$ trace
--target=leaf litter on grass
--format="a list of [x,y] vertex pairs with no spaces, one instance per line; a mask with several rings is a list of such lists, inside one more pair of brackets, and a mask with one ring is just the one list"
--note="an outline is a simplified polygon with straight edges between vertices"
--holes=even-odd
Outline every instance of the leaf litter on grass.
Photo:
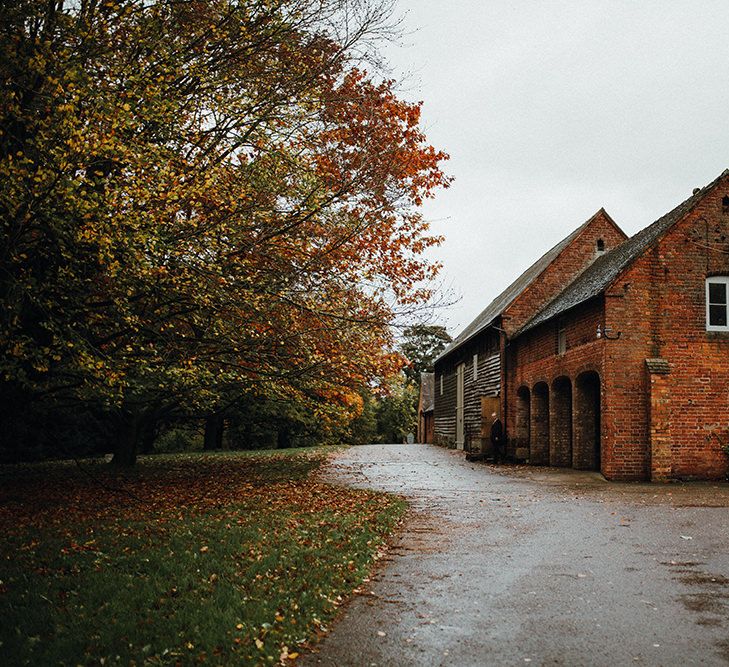
[[184,664],[195,662],[250,664],[290,663],[299,655],[299,647],[323,634],[342,599],[361,583],[378,551],[404,510],[404,503],[395,496],[316,483],[309,475],[327,458],[322,450],[307,450],[276,456],[183,456],[147,460],[130,475],[119,478],[104,469],[96,486],[85,476],[69,474],[71,467],[45,465],[43,474],[15,475],[3,489],[0,501],[0,527],[7,536],[2,551],[0,610],[4,619],[0,650],[19,664],[84,663]]

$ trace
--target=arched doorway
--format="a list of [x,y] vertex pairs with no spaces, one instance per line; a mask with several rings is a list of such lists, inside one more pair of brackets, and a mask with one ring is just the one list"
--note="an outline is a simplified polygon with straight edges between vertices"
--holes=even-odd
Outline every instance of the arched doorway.
[[531,406],[530,412],[531,418],[530,451],[529,459],[531,464],[538,465],[546,465],[550,464],[549,445],[549,387],[544,381],[535,385],[532,391]]
[[527,454],[516,450],[525,449],[528,451],[530,438],[530,392],[528,387],[522,386],[517,390],[514,447],[513,454],[518,458],[526,458]]
[[549,447],[549,461],[551,466],[568,467],[572,466],[572,385],[569,377],[559,377],[553,381],[550,398]]
[[600,441],[601,419],[600,390],[600,378],[597,372],[590,371],[581,374],[576,378],[575,385],[574,410],[574,438],[573,467],[577,469],[600,470]]

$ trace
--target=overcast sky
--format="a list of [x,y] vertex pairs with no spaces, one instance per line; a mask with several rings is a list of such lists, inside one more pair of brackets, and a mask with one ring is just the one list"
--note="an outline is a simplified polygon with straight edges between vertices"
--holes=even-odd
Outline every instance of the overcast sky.
[[402,43],[385,50],[396,78],[402,82],[402,97],[424,100],[423,124],[431,144],[451,154],[446,169],[456,179],[449,190],[441,192],[424,209],[434,231],[447,237],[434,256],[443,263],[442,278],[463,299],[440,317],[454,336],[529,265],[603,206],[629,236],[649,224],[729,167],[729,1],[634,2],[575,0],[569,2],[485,0],[397,0],[398,13],[404,14]]

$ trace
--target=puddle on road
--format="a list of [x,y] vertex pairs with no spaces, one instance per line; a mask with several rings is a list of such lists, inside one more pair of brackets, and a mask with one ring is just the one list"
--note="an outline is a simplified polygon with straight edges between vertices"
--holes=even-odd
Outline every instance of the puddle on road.
[[679,599],[686,609],[698,613],[709,613],[724,616],[727,608],[726,600],[729,599],[729,595],[718,593],[705,593],[695,593],[680,595]]
[[720,575],[708,574],[700,572],[694,572],[688,575],[680,577],[680,581],[685,584],[690,585],[698,585],[712,587],[724,587],[729,586],[729,578]]
[[[707,628],[722,628],[729,612],[729,579],[724,575],[702,571],[696,568],[706,563],[698,561],[672,561],[661,561],[661,564],[669,567],[673,574],[673,579],[680,582],[692,592],[680,595],[677,599],[688,611],[692,612],[698,616],[695,620],[696,625]],[[725,661],[729,662],[729,641],[721,640],[715,643],[719,654]]]

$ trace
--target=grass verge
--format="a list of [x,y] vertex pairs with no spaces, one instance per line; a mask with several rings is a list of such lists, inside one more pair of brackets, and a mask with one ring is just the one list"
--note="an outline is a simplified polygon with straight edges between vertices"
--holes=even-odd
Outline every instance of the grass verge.
[[83,471],[62,463],[0,472],[0,529],[5,536],[0,546],[0,652],[3,664],[255,664],[292,664],[303,645],[325,632],[342,599],[361,582],[406,507],[402,499],[389,495],[337,487],[314,481],[312,475],[329,453],[323,448],[259,455],[174,455],[143,459],[137,469],[120,478],[103,466]]

